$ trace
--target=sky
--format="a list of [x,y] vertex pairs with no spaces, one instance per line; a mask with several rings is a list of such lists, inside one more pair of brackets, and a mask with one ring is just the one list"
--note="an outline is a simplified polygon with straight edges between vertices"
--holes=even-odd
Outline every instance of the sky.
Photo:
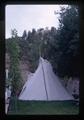
[[[24,30],[26,30],[28,33],[29,29],[31,32],[34,27],[36,30],[40,28],[44,28],[44,30],[47,26],[49,29],[53,26],[57,28],[58,28],[59,24],[59,23],[58,19],[59,15],[55,15],[54,12],[55,11],[60,11],[60,6],[63,6],[61,5],[7,5],[5,8],[5,29],[6,27],[5,32],[5,38],[7,38],[11,37],[11,29],[15,29],[14,28],[18,31],[18,36],[22,36]],[[68,5],[62,5],[66,7]]]

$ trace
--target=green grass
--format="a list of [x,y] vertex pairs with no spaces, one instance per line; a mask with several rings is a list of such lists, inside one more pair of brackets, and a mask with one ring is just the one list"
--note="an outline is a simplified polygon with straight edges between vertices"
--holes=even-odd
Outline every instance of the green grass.
[[11,101],[9,108],[8,114],[16,114],[14,115],[18,114],[21,115],[19,114],[23,115],[21,114],[25,115],[23,114],[28,115],[43,115],[41,114],[46,115],[54,115],[52,114],[57,115],[68,115],[66,114],[70,115],[74,115],[79,113],[79,107],[75,105],[74,105],[72,101],[47,101],[49,102],[45,101],[23,101],[17,100],[16,105],[15,107],[15,102],[16,101],[12,100]]

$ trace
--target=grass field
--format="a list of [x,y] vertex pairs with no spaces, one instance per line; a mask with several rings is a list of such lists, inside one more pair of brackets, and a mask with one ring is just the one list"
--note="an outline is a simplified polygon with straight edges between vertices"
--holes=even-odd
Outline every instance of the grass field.
[[24,101],[16,100],[16,102],[15,102],[14,98],[13,100],[11,100],[9,108],[8,114],[12,114],[15,115],[13,114],[17,115],[15,114],[24,115],[43,115],[41,114],[46,115],[54,115],[52,114],[57,115],[74,115],[79,113],[79,106],[76,106],[75,103],[74,105],[72,101],[62,101],[64,102],[58,101],[47,101],[49,102],[45,101]]

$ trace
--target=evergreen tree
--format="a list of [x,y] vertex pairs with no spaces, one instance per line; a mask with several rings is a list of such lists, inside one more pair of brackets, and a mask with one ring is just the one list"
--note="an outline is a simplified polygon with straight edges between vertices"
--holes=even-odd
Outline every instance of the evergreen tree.
[[[75,72],[80,70],[79,69],[79,68],[76,67],[77,69],[76,71],[73,71],[74,66],[75,68],[74,64],[75,62],[78,64],[77,66],[79,66],[79,64],[80,63],[75,61],[78,61],[79,61],[79,47],[80,43],[79,38],[79,21],[78,6],[70,6],[66,8],[67,9],[63,8],[61,9],[60,16],[60,20],[59,18],[60,23],[58,39],[59,49],[58,48],[59,52],[60,53],[61,53],[59,60],[57,64],[58,64],[58,70],[57,68],[59,75],[66,76],[64,75],[72,76],[76,75],[77,76],[79,72]],[[74,58],[75,60],[74,62]]]
[[27,38],[27,33],[25,29],[22,36],[22,39],[26,40]]
[[14,95],[17,95],[22,86],[21,85],[21,79],[22,81],[19,68],[19,54],[20,50],[18,45],[17,42],[17,38],[18,36],[14,34],[16,33],[12,32],[12,36],[13,36],[8,43],[8,51],[10,55],[10,72],[9,76],[11,80],[12,78],[12,91]]

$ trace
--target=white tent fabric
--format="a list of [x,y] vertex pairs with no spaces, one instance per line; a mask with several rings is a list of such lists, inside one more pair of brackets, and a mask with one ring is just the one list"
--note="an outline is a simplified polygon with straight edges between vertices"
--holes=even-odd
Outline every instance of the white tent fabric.
[[11,90],[7,88],[6,87],[5,96],[5,113],[7,114],[8,109],[10,100],[11,94]]
[[61,83],[58,77],[54,74],[51,64],[46,60],[45,60],[41,57],[40,56],[39,65],[36,71],[27,81],[23,87],[23,88],[20,94],[19,99],[20,100],[41,100],[46,101],[65,100],[73,100],[73,97],[70,95],[69,94]]

